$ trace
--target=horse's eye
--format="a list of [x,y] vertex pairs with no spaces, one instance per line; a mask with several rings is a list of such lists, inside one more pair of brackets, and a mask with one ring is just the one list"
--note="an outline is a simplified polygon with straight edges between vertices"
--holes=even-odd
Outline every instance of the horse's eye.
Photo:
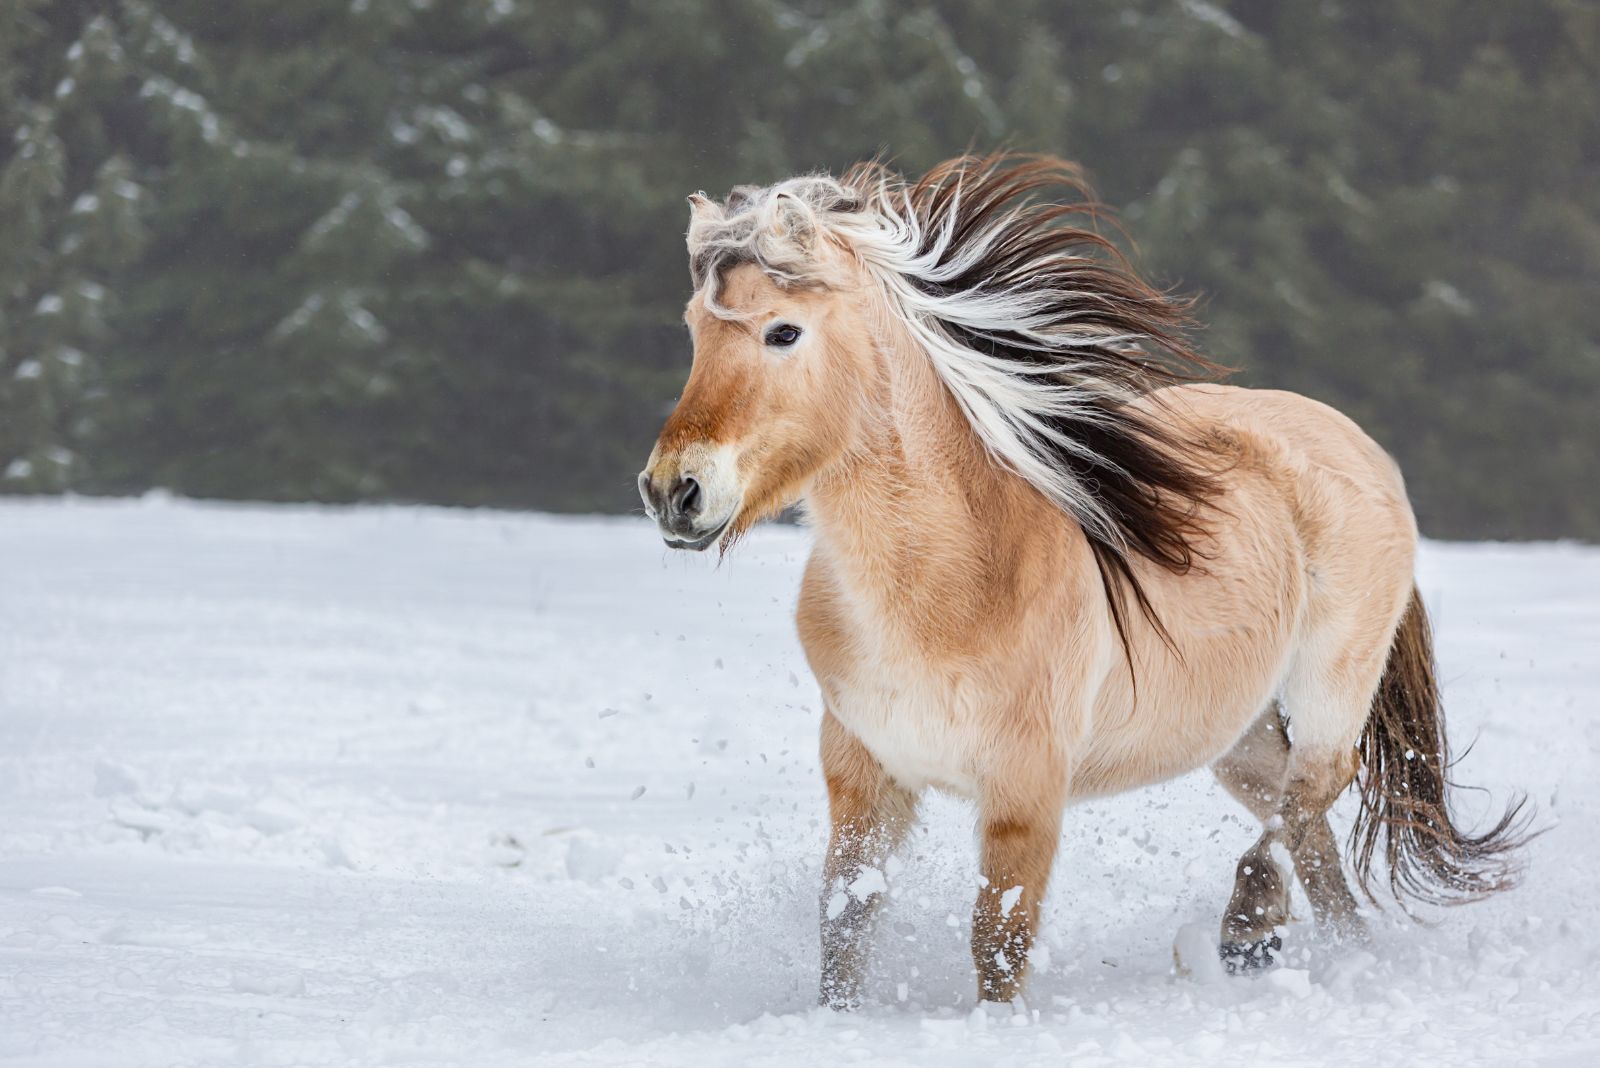
[[784,323],[775,325],[767,330],[764,339],[765,343],[770,346],[782,348],[791,346],[801,337],[801,331],[798,327]]

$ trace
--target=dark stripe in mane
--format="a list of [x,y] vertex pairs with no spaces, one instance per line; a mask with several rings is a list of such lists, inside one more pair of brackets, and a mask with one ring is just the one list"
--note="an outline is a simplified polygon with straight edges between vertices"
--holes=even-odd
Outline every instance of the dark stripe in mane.
[[985,241],[980,254],[951,278],[914,280],[920,291],[941,298],[973,293],[1013,293],[1044,300],[1045,339],[1041,340],[1037,313],[1030,335],[1006,330],[979,330],[941,319],[940,324],[950,339],[971,350],[1004,360],[1017,373],[1087,388],[1088,403],[1070,416],[1047,414],[1042,422],[1066,441],[1049,443],[1049,461],[1086,489],[1113,528],[1108,532],[1083,522],[1105,587],[1114,622],[1129,657],[1126,593],[1171,648],[1171,636],[1157,616],[1131,564],[1135,554],[1179,575],[1196,566],[1196,542],[1206,534],[1200,509],[1220,493],[1218,451],[1159,420],[1160,409],[1131,408],[1129,402],[1172,384],[1213,380],[1226,370],[1197,353],[1187,340],[1192,302],[1158,290],[1140,278],[1124,255],[1099,232],[1068,224],[1075,219],[1109,219],[1075,165],[1049,157],[998,154],[947,161],[911,186],[879,163],[857,165],[842,181],[869,202],[887,194],[911,209],[923,228],[921,255],[942,247],[938,266],[954,265]]

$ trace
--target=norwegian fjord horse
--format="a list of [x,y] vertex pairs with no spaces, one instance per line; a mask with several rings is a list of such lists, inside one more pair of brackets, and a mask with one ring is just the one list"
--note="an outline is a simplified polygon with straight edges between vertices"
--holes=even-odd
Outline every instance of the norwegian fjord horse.
[[920,792],[931,786],[976,799],[984,881],[973,912],[972,947],[981,999],[1007,1001],[1019,993],[1066,806],[1208,766],[1265,826],[1239,863],[1219,945],[1230,971],[1271,964],[1297,874],[1319,924],[1352,935],[1363,928],[1326,810],[1355,781],[1362,803],[1350,841],[1350,868],[1366,892],[1379,843],[1394,894],[1442,901],[1476,897],[1510,884],[1521,827],[1515,806],[1481,835],[1458,829],[1446,804],[1448,755],[1426,615],[1412,580],[1417,531],[1397,465],[1340,413],[1300,395],[1209,385],[1217,370],[1187,343],[1187,305],[1145,283],[1104,238],[1074,223],[1095,212],[1075,167],[1046,157],[957,158],[913,183],[879,164],[737,190],[724,202],[691,196],[692,372],[638,482],[648,510],[672,547],[726,550],[754,523],[800,501],[816,534],[799,601],[798,630],[824,700],[820,749],[832,816],[821,901],[823,1003],[845,1008],[860,1001],[865,944],[881,894],[862,890],[911,826]]

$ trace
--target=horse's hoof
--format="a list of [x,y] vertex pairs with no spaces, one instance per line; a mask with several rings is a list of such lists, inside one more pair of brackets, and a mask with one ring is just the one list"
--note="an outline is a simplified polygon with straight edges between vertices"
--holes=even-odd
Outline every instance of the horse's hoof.
[[1282,940],[1276,933],[1267,938],[1252,942],[1225,942],[1219,948],[1219,955],[1226,972],[1231,975],[1247,974],[1271,968],[1277,962],[1273,954],[1282,949]]

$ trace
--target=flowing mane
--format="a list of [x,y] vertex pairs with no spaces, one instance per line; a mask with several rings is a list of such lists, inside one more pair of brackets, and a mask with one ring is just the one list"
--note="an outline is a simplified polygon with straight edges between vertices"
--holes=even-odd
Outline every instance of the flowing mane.
[[882,285],[890,305],[923,349],[993,459],[1022,477],[1078,522],[1090,542],[1126,646],[1124,589],[1131,590],[1144,615],[1166,636],[1130,564],[1136,554],[1179,574],[1193,567],[1201,506],[1219,491],[1211,451],[1159,420],[1160,409],[1128,403],[1171,384],[1214,378],[1222,369],[1197,353],[1187,341],[1189,303],[1150,286],[1103,235],[1070,222],[1105,217],[1077,166],[1053,158],[1000,154],[962,157],[940,165],[913,183],[878,162],[856,165],[841,180],[818,174],[793,178],[768,187],[738,187],[718,211],[697,212],[689,234],[692,278],[714,312],[721,272],[737,263],[754,263],[782,286],[829,285],[826,258],[815,254],[823,241],[843,248]]

